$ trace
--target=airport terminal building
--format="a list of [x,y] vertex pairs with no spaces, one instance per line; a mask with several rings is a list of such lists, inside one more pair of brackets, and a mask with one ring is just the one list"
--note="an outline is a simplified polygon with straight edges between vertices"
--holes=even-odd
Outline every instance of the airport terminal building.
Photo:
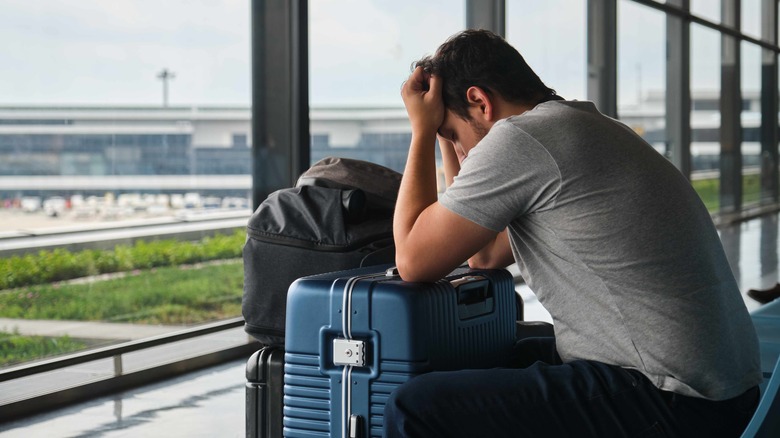
[[[137,106],[29,107],[0,107],[0,198],[5,199],[38,196],[102,195],[108,192],[178,193],[195,192],[205,195],[228,196],[247,196],[251,185],[251,109],[244,107],[143,107]],[[323,108],[311,110],[311,157],[313,162],[330,155],[360,159],[379,163],[402,172],[411,135],[404,108]]]
[[[188,106],[161,107],[147,106],[91,106],[69,107],[17,106],[0,108],[0,199],[16,199],[25,196],[84,196],[135,192],[168,194],[194,192],[204,195],[247,197],[250,190],[252,169],[251,144],[252,140],[251,109],[246,107]],[[379,163],[400,172],[403,168],[411,136],[405,109],[399,108],[342,107],[338,108],[312,108],[310,112],[310,154],[312,163],[327,156],[347,157]],[[717,96],[704,93],[693,97],[692,126],[692,172],[717,171],[720,146]],[[663,92],[648,92],[639,105],[623,108],[620,119],[641,135],[660,152],[668,155],[663,113],[664,107]],[[743,166],[759,167],[760,95],[743,95]]]

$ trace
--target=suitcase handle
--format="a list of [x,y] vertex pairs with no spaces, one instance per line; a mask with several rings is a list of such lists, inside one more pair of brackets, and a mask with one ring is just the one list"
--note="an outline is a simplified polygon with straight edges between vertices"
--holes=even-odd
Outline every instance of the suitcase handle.
[[492,288],[490,286],[490,282],[486,277],[480,276],[465,276],[450,282],[457,292],[458,310],[458,315],[461,320],[466,320],[492,313],[494,309],[495,302]]

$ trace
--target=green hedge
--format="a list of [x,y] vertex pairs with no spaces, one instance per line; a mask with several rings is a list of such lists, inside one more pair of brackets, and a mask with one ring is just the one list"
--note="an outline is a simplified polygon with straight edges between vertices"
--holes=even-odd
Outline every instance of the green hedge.
[[245,241],[245,230],[238,230],[231,235],[216,235],[197,242],[170,240],[138,241],[133,246],[119,245],[113,250],[85,250],[74,252],[63,249],[58,249],[20,256],[14,256],[0,260],[0,290],[53,282],[100,274],[194,263],[212,260],[236,258],[241,256],[241,249]]

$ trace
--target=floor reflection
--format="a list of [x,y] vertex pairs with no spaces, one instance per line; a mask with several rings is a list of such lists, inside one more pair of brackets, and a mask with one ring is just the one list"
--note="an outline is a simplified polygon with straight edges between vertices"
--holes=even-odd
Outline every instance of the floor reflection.
[[719,231],[722,243],[733,272],[738,283],[747,307],[751,311],[760,307],[760,303],[745,295],[749,289],[768,289],[778,284],[778,241],[780,237],[780,221],[777,214],[771,214],[737,224],[721,227]]
[[760,255],[761,273],[762,277],[772,278],[772,282],[776,283],[778,279],[778,215],[772,215],[760,218],[761,228]]
[[245,361],[239,360],[111,396],[104,397],[0,426],[0,438],[68,437],[198,437],[244,437]]

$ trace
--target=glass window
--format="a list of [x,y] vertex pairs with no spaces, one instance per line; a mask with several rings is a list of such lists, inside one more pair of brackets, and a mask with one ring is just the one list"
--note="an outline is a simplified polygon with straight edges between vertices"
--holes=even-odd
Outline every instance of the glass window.
[[550,0],[543,2],[528,0],[508,0],[506,6],[506,31],[507,41],[517,49],[546,85],[556,90],[558,94],[567,99],[585,100],[587,84],[586,63],[586,2],[582,0]]
[[691,13],[707,20],[717,23],[721,23],[721,0],[690,0],[690,9]]
[[438,0],[422,2],[414,0],[329,0],[309,1],[310,86],[311,156],[313,162],[327,155],[356,158],[379,163],[399,171],[403,170],[410,139],[410,129],[400,94],[400,88],[411,72],[411,66],[414,61],[432,53],[450,36],[465,27],[465,5],[463,1]]
[[[193,324],[239,316],[243,279],[240,251],[251,183],[250,150],[246,145],[250,130],[250,2],[223,0],[206,2],[138,0],[86,0],[75,4],[45,0],[5,2],[0,17],[0,38],[7,43],[0,45],[0,58],[7,67],[0,71],[0,317],[20,321],[0,328],[0,343],[20,345],[0,367],[40,357],[41,352],[54,354],[136,338],[136,333],[159,334]],[[27,319],[124,323],[130,331],[117,339],[93,328],[92,336],[72,332],[69,338],[29,335]],[[41,240],[18,232],[49,234],[67,243],[31,250]],[[88,242],[84,230],[105,229],[106,241]],[[202,220],[207,209],[225,214],[223,223]],[[195,264],[221,258],[226,263],[199,265]],[[222,234],[204,243],[203,236]],[[69,283],[76,277],[92,280]]]
[[741,79],[742,109],[741,113],[742,137],[741,150],[742,158],[743,206],[757,203],[760,199],[761,151],[761,79],[762,52],[760,47],[752,43],[742,42],[741,47]]
[[761,38],[761,0],[741,0],[741,8],[740,12],[741,18],[741,32],[747,35],[757,38]]
[[691,115],[691,140],[692,184],[710,211],[716,211],[719,207],[720,134],[721,38],[718,32],[703,26],[692,24],[690,35],[691,40],[690,83],[692,108]]
[[[637,132],[660,152],[666,154],[665,106],[666,72],[666,58],[665,17],[663,13],[627,0],[621,0],[618,5],[618,52],[617,56],[618,66],[618,114],[621,120]],[[653,29],[652,33],[646,30]]]

